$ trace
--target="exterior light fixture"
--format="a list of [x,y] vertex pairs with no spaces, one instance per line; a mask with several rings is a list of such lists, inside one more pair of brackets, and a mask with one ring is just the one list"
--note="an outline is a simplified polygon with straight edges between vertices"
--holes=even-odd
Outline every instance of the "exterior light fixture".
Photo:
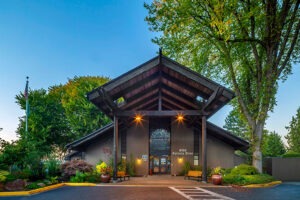
[[176,117],[176,121],[179,123],[183,123],[184,119],[184,115],[180,114],[179,113]]
[[180,157],[177,159],[179,164],[182,164],[183,163],[183,159],[184,158]]
[[137,114],[136,114],[134,118],[135,123],[137,124],[141,124],[143,119],[142,116],[143,115]]
[[137,157],[136,161],[138,165],[141,165],[142,163],[142,159],[138,158]]

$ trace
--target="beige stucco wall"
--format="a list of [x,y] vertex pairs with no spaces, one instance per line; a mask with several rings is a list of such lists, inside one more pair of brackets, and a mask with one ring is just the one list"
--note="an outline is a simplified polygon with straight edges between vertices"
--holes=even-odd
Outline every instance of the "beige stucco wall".
[[[95,141],[85,149],[84,155],[84,160],[85,160],[89,163],[95,166],[100,160],[101,160],[107,163],[113,158],[113,134],[110,135],[96,140],[95,138]],[[119,139],[118,160],[120,160],[121,154],[121,146],[120,148],[121,142],[121,137],[119,133]]]
[[215,167],[220,166],[223,168],[229,168],[234,167],[234,148],[220,140],[214,137],[210,136],[208,136],[207,139],[207,166],[211,168]]
[[171,173],[172,175],[176,174],[178,175],[182,170],[183,166],[186,161],[190,162],[191,164],[193,163],[194,139],[193,129],[192,128],[188,128],[185,124],[182,124],[172,123],[171,130]]
[[87,147],[85,151],[85,154],[84,159],[89,163],[93,165],[96,165],[99,161],[100,159],[105,162],[108,162],[111,157],[112,159],[113,149],[113,137],[107,137],[109,138],[104,138],[98,141],[96,141],[92,144]]
[[[149,123],[147,119],[144,119],[142,123],[143,124],[136,124],[130,127],[127,131],[127,158],[128,162],[130,160],[130,156],[132,155],[134,160],[135,160],[135,169],[136,175],[141,176],[143,176],[148,175],[149,167],[149,136],[148,131],[149,133]],[[142,160],[142,155],[146,155],[148,159],[147,160],[147,161]]]

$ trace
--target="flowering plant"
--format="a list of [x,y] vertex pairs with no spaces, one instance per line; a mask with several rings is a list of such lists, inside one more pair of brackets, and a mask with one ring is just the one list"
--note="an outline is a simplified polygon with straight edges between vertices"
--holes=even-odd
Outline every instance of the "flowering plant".
[[222,174],[222,169],[219,165],[218,167],[213,168],[212,173],[213,174]]
[[97,165],[96,168],[96,172],[102,174],[106,174],[110,173],[110,168],[105,162],[101,162],[103,163]]

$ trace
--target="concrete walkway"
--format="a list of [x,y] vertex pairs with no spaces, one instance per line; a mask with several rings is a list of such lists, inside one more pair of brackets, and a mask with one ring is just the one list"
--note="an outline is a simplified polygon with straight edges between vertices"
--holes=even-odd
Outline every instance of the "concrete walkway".
[[121,185],[140,186],[186,186],[209,187],[213,187],[215,186],[210,183],[206,183],[200,182],[202,181],[184,179],[184,176],[180,176],[162,175],[151,175],[153,176],[139,177],[130,177],[130,180],[122,181],[123,182],[114,183],[114,185]]

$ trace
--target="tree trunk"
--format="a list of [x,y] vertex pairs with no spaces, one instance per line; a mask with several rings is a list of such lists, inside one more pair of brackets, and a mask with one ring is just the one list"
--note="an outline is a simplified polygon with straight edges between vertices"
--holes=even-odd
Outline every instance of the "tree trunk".
[[252,142],[253,146],[252,163],[253,166],[256,167],[259,172],[262,173],[262,154],[261,149],[262,137],[264,125],[264,122],[258,122],[256,125],[256,126],[253,133],[253,140]]

